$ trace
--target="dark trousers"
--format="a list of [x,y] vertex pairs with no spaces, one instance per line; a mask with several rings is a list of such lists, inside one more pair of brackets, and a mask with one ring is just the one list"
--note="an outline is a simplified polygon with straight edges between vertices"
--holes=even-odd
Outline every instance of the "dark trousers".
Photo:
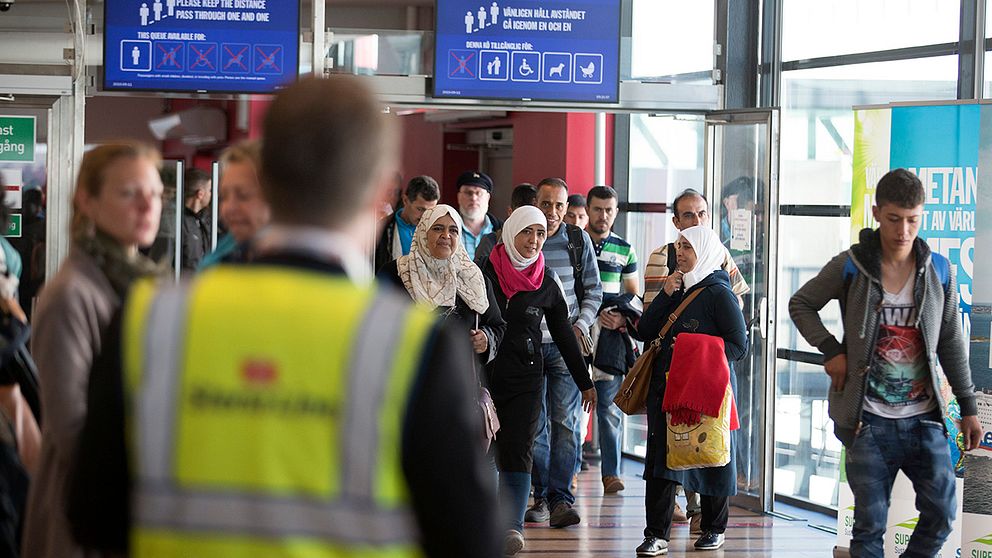
[[[646,483],[646,492],[645,499],[647,527],[644,532],[645,537],[653,536],[668,541],[670,537],[676,492],[678,484],[669,480],[658,478],[647,478]],[[700,495],[701,499],[701,527],[704,532],[725,533],[729,519],[729,497]]]

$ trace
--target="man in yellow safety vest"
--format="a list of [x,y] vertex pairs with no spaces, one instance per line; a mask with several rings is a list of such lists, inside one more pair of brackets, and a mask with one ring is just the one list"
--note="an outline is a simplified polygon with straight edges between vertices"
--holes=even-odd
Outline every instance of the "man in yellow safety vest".
[[305,79],[278,95],[264,121],[262,185],[273,214],[272,223],[256,241],[257,257],[251,264],[215,266],[184,285],[137,284],[132,290],[91,375],[89,408],[72,485],[69,513],[77,539],[88,549],[128,552],[132,557],[412,557],[419,556],[496,557],[501,549],[493,486],[485,470],[467,335],[439,324],[431,312],[411,305],[408,297],[364,280],[366,260],[359,246],[373,236],[374,216],[394,178],[398,144],[391,122],[371,93],[357,78],[335,77],[327,80]]

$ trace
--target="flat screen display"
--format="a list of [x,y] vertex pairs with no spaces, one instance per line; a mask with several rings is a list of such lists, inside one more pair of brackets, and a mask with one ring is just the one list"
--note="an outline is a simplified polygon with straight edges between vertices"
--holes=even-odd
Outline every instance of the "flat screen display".
[[437,0],[434,96],[450,98],[554,100],[617,103],[619,83],[620,0]]
[[105,0],[104,61],[103,89],[112,90],[253,93],[271,93],[297,80],[299,57],[299,0]]

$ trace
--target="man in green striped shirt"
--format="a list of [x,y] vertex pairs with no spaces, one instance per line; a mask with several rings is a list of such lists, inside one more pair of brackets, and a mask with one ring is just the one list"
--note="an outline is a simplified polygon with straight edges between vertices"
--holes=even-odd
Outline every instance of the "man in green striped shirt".
[[[640,285],[636,254],[631,245],[611,230],[618,213],[618,198],[614,189],[608,186],[596,186],[588,192],[586,207],[589,221],[586,229],[592,241],[597,258],[605,305],[611,296],[626,292],[640,295]],[[597,418],[599,430],[599,442],[602,459],[601,468],[604,491],[609,494],[623,490],[624,486],[619,474],[622,415],[613,400],[622,383],[623,377],[610,374],[593,367],[593,378],[597,392]],[[596,329],[619,329],[625,325],[625,318],[615,311],[601,311]]]

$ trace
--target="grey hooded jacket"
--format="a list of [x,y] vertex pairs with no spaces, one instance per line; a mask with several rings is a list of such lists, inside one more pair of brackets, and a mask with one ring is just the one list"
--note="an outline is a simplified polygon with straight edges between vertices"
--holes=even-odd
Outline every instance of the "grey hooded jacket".
[[[791,298],[789,308],[791,317],[799,331],[808,342],[822,352],[826,361],[842,353],[847,355],[847,375],[843,390],[829,392],[829,414],[835,424],[835,434],[847,446],[851,445],[860,426],[868,375],[873,365],[883,297],[881,278],[881,247],[879,233],[866,228],[860,232],[860,243],[835,257]],[[942,368],[964,416],[977,415],[977,404],[959,316],[957,287],[948,260],[939,254],[932,254],[926,243],[917,237],[914,247],[917,269],[914,296],[918,311],[917,325],[921,329],[934,392],[943,411],[947,407],[941,396],[937,377]],[[824,326],[817,312],[834,298],[841,303],[844,339],[839,342]]]

